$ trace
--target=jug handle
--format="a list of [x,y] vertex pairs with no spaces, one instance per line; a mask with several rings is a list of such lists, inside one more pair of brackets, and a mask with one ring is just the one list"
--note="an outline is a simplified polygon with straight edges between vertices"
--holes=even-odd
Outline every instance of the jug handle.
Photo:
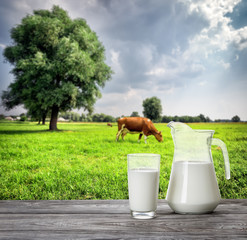
[[226,179],[230,179],[230,165],[229,161],[228,152],[225,144],[222,140],[215,138],[213,138],[212,141],[212,145],[216,145],[220,147],[223,154],[225,165],[225,175]]

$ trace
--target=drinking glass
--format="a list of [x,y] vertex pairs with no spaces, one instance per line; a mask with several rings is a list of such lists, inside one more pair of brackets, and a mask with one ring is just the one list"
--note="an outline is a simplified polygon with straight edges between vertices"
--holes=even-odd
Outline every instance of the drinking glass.
[[160,160],[160,154],[151,154],[138,153],[134,154],[127,154],[128,166],[128,180],[129,200],[129,204],[132,217],[138,219],[147,219],[154,218],[156,215],[157,204],[159,185]]

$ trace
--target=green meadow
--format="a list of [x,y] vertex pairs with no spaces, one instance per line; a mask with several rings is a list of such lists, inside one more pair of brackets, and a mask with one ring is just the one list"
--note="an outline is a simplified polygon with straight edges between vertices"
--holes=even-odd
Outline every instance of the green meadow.
[[[56,199],[128,199],[127,170],[127,153],[157,153],[161,155],[160,185],[159,194],[160,200],[165,198],[170,176],[174,148],[170,129],[164,124],[155,124],[156,128],[163,133],[164,142],[160,143],[151,135],[148,139],[148,144],[144,144],[144,139],[138,144],[138,135],[127,134],[124,141],[116,142],[117,124],[110,127],[103,123],[57,123],[60,131],[54,132],[46,131],[49,127],[28,122],[9,122],[1,121],[0,126],[0,199],[33,199],[37,200]],[[223,140],[227,145],[231,168],[231,179],[226,181],[224,171],[224,160],[220,149],[212,145],[212,151],[218,183],[222,198],[247,198],[247,123],[195,123],[189,125],[194,129],[208,129],[215,130],[214,137]]]

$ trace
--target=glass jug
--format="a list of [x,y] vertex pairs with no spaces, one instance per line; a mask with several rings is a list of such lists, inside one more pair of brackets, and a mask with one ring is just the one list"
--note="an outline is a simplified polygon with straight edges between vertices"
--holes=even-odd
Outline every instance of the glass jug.
[[184,123],[176,122],[170,122],[167,126],[171,128],[171,132],[174,143],[174,155],[170,179],[166,199],[169,205],[175,212],[185,214],[198,214],[211,212],[216,208],[219,203],[221,198],[217,182],[211,151],[211,145],[216,145],[220,147],[224,156],[225,166],[225,173],[226,179],[230,179],[230,167],[227,149],[223,141],[213,137],[214,131],[212,130],[194,130]]

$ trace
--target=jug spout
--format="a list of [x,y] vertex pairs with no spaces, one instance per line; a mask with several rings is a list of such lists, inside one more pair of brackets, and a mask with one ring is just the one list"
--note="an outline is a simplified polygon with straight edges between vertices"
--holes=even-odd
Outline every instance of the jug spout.
[[193,131],[187,124],[180,122],[176,122],[172,121],[168,123],[167,126],[173,131]]
[[174,121],[170,121],[167,125],[170,129],[174,129],[175,122]]
[[167,126],[172,129],[171,130],[171,134],[173,139],[174,145],[174,154],[173,161],[187,161],[191,162],[192,161],[196,162],[201,161],[199,162],[206,161],[210,161],[209,147],[209,143],[208,139],[211,139],[212,135],[211,131],[201,132],[196,131],[189,127],[187,124],[179,122],[169,122]]
[[171,129],[171,133],[174,141],[175,143],[175,135],[180,132],[180,133],[182,132],[188,135],[193,134],[193,132],[194,132],[192,128],[190,128],[187,124],[180,122],[176,122],[172,121],[168,123],[167,126]]

